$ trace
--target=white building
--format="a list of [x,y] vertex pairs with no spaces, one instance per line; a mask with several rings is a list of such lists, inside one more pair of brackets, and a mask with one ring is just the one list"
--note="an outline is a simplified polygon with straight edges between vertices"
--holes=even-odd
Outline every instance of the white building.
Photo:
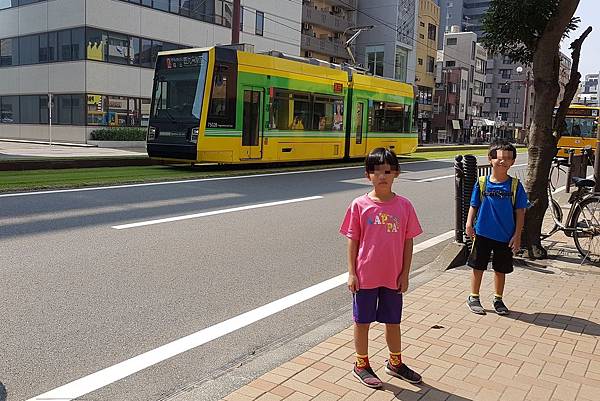
[[[102,126],[143,126],[149,114],[154,62],[158,51],[180,48],[208,46],[231,43],[232,1],[217,0],[0,0],[0,138],[48,140],[50,133],[48,121],[48,93],[53,95],[52,141],[86,142],[91,131]],[[300,54],[302,6],[300,2],[273,0],[242,0],[242,13],[240,42],[254,45],[256,52],[277,50],[296,55]]]

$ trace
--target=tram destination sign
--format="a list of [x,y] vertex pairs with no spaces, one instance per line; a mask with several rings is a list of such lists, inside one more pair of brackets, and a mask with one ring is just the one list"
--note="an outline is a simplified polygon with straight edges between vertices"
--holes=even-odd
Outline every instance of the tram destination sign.
[[166,56],[164,59],[164,63],[163,67],[167,69],[192,68],[198,67],[202,62],[202,58],[200,54],[195,55],[182,55]]

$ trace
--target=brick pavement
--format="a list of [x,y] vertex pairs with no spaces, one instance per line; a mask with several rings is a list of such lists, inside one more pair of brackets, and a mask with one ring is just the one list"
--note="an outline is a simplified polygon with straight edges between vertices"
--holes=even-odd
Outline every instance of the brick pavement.
[[346,329],[225,397],[226,401],[248,401],[361,400],[377,401],[398,400],[449,401],[472,400],[493,401],[544,400],[600,400],[600,268],[595,266],[580,266],[568,239],[556,234],[549,243],[553,248],[554,259],[543,263],[522,262],[507,279],[505,299],[512,312],[508,317],[501,317],[491,312],[492,274],[485,274],[482,289],[482,303],[490,312],[484,316],[475,315],[466,309],[465,300],[469,290],[470,271],[466,268],[450,270],[407,294],[402,327],[404,361],[424,376],[423,385],[412,385],[383,373],[383,366],[387,353],[382,324],[373,326],[371,333],[370,352],[372,365],[385,383],[384,390],[372,390],[359,383],[350,373],[354,357],[351,326]]

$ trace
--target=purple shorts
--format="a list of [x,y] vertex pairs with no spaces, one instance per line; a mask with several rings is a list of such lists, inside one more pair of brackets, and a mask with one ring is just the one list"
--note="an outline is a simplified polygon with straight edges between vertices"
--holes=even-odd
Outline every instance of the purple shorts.
[[401,320],[403,301],[402,293],[385,287],[370,289],[362,289],[353,295],[353,318],[356,323],[366,324],[376,321],[382,323],[395,324],[399,324]]

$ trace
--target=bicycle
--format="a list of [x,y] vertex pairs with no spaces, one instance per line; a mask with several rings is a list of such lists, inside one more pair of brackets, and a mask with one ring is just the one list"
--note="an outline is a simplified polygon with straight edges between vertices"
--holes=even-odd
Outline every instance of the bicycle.
[[[568,201],[571,206],[565,220],[562,208],[553,196],[556,191],[560,174],[568,175],[565,169],[568,165],[565,159],[554,158],[548,181],[548,195],[549,203],[542,227],[542,240],[561,230],[568,236],[573,238],[576,248],[583,258],[582,263],[588,260],[593,263],[600,262],[600,193],[593,193],[595,182],[590,179],[572,177],[576,190],[572,192]],[[551,213],[551,220],[546,216]]]

